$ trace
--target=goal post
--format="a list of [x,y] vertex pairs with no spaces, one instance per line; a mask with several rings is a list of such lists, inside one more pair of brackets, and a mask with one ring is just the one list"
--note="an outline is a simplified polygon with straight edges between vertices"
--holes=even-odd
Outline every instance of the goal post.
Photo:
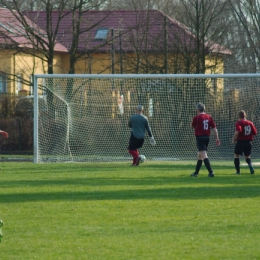
[[[193,131],[190,127],[191,121],[196,112],[195,107],[196,103],[201,102],[205,104],[207,113],[211,114],[215,121],[220,135],[221,147],[216,147],[213,141],[209,147],[209,154],[211,159],[220,160],[232,160],[234,147],[232,139],[239,110],[244,109],[250,119],[260,131],[260,74],[112,74],[89,74],[54,74],[34,75],[34,163],[61,162],[122,161],[131,161],[127,148],[130,132],[128,125],[129,117],[135,113],[136,105],[144,105],[144,113],[148,118],[153,134],[156,140],[156,146],[150,146],[147,137],[141,152],[149,160],[169,161],[176,160],[194,160],[196,156],[196,145]],[[260,152],[257,148],[260,144],[260,138],[256,137],[253,146],[253,158],[260,158]]]

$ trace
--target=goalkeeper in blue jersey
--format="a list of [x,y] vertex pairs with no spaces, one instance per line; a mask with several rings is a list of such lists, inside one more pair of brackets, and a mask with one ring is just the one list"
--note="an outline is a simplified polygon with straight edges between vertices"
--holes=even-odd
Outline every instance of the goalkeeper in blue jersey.
[[143,112],[143,106],[139,105],[137,107],[136,114],[130,117],[130,119],[128,125],[131,129],[131,134],[129,142],[128,150],[130,154],[131,154],[133,158],[133,162],[132,166],[138,166],[140,162],[139,152],[138,149],[142,147],[144,142],[145,134],[145,130],[147,131],[150,138],[150,143],[151,145],[155,145],[155,140],[152,134],[147,117],[142,114]]

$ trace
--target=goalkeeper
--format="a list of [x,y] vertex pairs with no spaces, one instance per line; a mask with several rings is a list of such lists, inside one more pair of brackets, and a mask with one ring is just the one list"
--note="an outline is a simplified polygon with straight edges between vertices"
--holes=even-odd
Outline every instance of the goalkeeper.
[[138,149],[142,147],[144,142],[145,135],[145,131],[146,129],[150,138],[150,143],[151,145],[155,145],[155,141],[152,134],[147,117],[142,114],[143,112],[143,106],[139,105],[137,107],[136,114],[130,117],[130,119],[128,125],[131,129],[131,134],[129,142],[128,150],[130,154],[131,154],[133,158],[133,162],[132,166],[138,166],[140,162],[139,152]]

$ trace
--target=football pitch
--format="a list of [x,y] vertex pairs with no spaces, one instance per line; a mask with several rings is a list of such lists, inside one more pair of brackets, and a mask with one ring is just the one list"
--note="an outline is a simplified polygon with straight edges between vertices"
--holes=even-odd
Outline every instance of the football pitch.
[[55,260],[94,259],[106,260],[131,259],[135,260],[152,259],[260,259],[260,206],[260,168],[256,166],[255,175],[251,175],[247,167],[241,167],[241,176],[234,175],[235,170],[232,162],[212,162],[216,178],[208,178],[204,165],[198,178],[188,177],[194,170],[195,161],[190,163],[170,162],[146,162],[137,167],[130,167],[128,163],[84,163],[44,164],[38,165],[28,162],[2,162],[0,166],[0,218],[4,223],[3,230],[4,236],[0,245],[0,260],[46,259]]

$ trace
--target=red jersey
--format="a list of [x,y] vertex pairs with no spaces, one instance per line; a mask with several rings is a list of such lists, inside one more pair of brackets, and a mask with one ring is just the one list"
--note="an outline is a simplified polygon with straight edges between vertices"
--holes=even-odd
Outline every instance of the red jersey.
[[257,134],[257,130],[253,123],[251,121],[244,119],[242,120],[237,121],[236,126],[236,131],[240,132],[239,133],[237,140],[248,140],[252,141],[253,140],[253,136]]
[[195,131],[195,135],[198,136],[210,136],[210,130],[211,128],[215,128],[216,126],[211,116],[205,113],[201,113],[199,114],[193,118],[192,125]]

